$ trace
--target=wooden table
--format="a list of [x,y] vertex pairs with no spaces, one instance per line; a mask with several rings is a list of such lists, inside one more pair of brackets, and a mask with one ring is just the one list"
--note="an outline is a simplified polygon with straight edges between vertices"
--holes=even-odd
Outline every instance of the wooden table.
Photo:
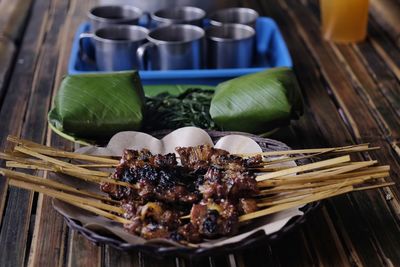
[[[162,259],[135,252],[126,254],[107,246],[95,245],[67,227],[62,217],[53,210],[50,198],[23,190],[7,187],[4,179],[0,179],[0,266],[142,266],[307,266],[314,265],[337,266],[400,266],[400,149],[399,145],[400,131],[400,27],[399,20],[400,0],[371,0],[371,9],[368,38],[364,43],[349,45],[337,45],[323,41],[320,34],[319,9],[317,0],[249,0],[242,4],[257,9],[261,14],[274,18],[280,26],[294,61],[295,71],[301,84],[306,106],[305,115],[298,121],[275,134],[273,138],[283,141],[293,147],[324,147],[369,142],[383,149],[362,155],[364,159],[373,158],[392,167],[391,180],[397,182],[396,186],[379,190],[355,193],[324,201],[322,207],[308,217],[306,223],[273,244],[262,244],[238,253],[188,261],[174,257]],[[63,0],[0,0],[0,134],[1,150],[7,147],[6,138],[8,134],[20,135],[34,141],[71,150],[74,145],[52,133],[47,126],[46,116],[61,79],[65,73],[74,31],[85,18],[85,13],[95,1]]]

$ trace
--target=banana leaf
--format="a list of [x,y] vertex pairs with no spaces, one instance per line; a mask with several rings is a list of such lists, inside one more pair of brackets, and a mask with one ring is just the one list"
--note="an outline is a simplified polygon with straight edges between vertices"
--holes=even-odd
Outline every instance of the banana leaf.
[[302,97],[297,80],[291,69],[287,68],[276,68],[257,73],[239,77],[222,83],[217,86],[210,108],[210,114],[215,123],[224,130],[239,131],[247,132],[257,134],[262,134],[272,129],[289,123],[291,119],[297,119],[302,115],[303,111]]
[[63,80],[54,102],[54,107],[50,112],[48,116],[49,123],[60,132],[69,133],[75,136],[85,139],[104,140],[121,131],[132,130],[138,130],[142,126],[144,103],[144,92],[137,72],[119,72],[111,74],[87,74],[66,76]]

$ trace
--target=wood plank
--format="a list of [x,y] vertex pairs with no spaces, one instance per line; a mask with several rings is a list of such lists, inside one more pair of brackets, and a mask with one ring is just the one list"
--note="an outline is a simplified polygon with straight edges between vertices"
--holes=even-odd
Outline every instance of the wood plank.
[[[289,233],[282,239],[273,244],[271,253],[275,256],[275,262],[269,265],[298,266],[308,266],[317,264],[316,259],[324,259],[321,255],[328,254],[335,258],[339,258],[343,253],[343,248],[339,246],[335,246],[331,243],[323,249],[313,249],[311,244],[312,240],[319,240],[321,235],[328,239],[333,237],[331,232],[324,228],[324,231],[320,230],[318,235],[312,232],[307,234],[307,240],[305,234],[297,229],[296,234]],[[303,56],[307,57],[307,51],[298,48],[303,47],[291,24],[287,23],[286,14],[283,10],[273,3],[268,3],[259,1],[263,6],[261,13],[273,17],[279,15],[282,19],[279,20],[279,25],[284,34],[290,44],[296,44],[297,49],[296,53],[302,53]],[[272,136],[273,138],[287,142],[294,147],[305,147],[301,142],[303,136],[299,135],[297,129],[293,130],[293,127],[285,127]],[[254,257],[249,251],[249,254],[245,253],[245,260],[249,266],[252,266],[250,262],[262,256],[260,255]],[[315,140],[320,140],[322,136],[315,127],[315,123],[312,123],[312,128],[308,127],[309,130],[314,129],[313,133]],[[309,111],[301,120],[309,121],[315,119],[313,114]],[[329,218],[318,217],[319,223],[325,223]],[[326,103],[321,104],[334,107],[329,98]],[[316,72],[308,68],[309,76],[313,76]],[[337,112],[334,111],[331,117],[337,119]],[[311,84],[319,91],[318,84]],[[297,257],[287,257],[287,255],[297,255]],[[311,85],[305,83],[305,89]],[[269,255],[266,260],[271,260]],[[307,220],[306,225],[311,223]],[[320,146],[314,143],[313,146]],[[318,94],[315,98],[319,98]],[[320,225],[314,225],[312,227],[318,226]],[[287,38],[286,35],[291,35]]]
[[[303,226],[307,229],[305,234],[309,241],[309,250],[313,251],[312,254],[314,255],[313,260],[316,265],[325,266],[353,266],[350,260],[347,256],[337,232],[330,217],[327,213],[324,206],[313,215],[307,218],[307,223]],[[333,255],[329,252],[332,246],[336,248],[336,251],[338,251],[338,255]],[[326,231],[330,233],[329,235],[326,235]],[[319,237],[324,236],[324,239]]]
[[[272,251],[274,251],[276,259],[279,259],[279,264],[282,266],[316,266],[320,253],[320,251],[310,247],[311,241],[307,240],[305,234],[304,235],[305,228],[309,222],[310,218],[307,218],[306,224],[303,225],[289,233],[284,236],[272,244]],[[291,249],[290,252],[292,254],[288,254],[288,247],[292,246],[293,241],[297,244],[304,244],[300,246],[296,246],[296,250]],[[314,214],[309,215],[311,216],[315,216],[317,219],[319,222],[321,217]],[[316,236],[313,232],[310,236]],[[332,253],[332,255],[336,255],[336,253]],[[290,255],[290,257],[287,256]]]
[[7,86],[12,67],[13,67],[13,60],[15,56],[16,52],[16,48],[13,42],[12,43],[9,39],[2,37],[0,37],[0,103],[2,103],[3,97],[7,88]]
[[88,240],[82,235],[75,231],[71,231],[69,246],[68,259],[66,266],[71,267],[93,267],[102,266],[101,264],[102,260],[102,256],[101,249],[92,249],[97,246]]
[[[346,76],[338,65],[335,57],[331,56],[331,52],[321,40],[319,37],[319,28],[310,17],[313,16],[302,5],[293,1],[287,1],[291,8],[285,7],[290,16],[294,20],[292,25],[296,25],[297,29],[301,34],[303,39],[309,47],[314,57],[321,65],[321,70],[327,80],[331,90],[338,89],[342,89],[341,98],[338,105],[345,110],[346,118],[350,115],[357,118],[356,121],[367,125],[354,124],[355,120],[352,120],[349,128],[357,139],[362,142],[369,138],[369,140],[374,139],[382,133],[371,118],[369,112],[364,110],[365,103],[357,103],[352,105],[351,114],[347,108],[349,106],[348,101],[344,106],[344,88],[347,89],[345,100],[352,101],[361,101],[355,96],[351,96],[354,92],[349,90],[350,86]],[[342,197],[343,203],[336,204],[337,200],[335,202],[335,207],[339,209],[341,213],[339,217],[345,217],[352,214],[358,214],[361,218],[365,219],[365,213],[370,216],[369,220],[361,221],[371,232],[369,235],[361,234],[355,238],[355,234],[361,229],[354,229],[356,233],[351,233],[353,242],[358,242],[354,246],[356,250],[364,250],[368,248],[368,242],[370,253],[366,251],[358,254],[364,255],[372,255],[377,265],[381,264],[380,258],[376,258],[376,256],[384,258],[383,251],[391,255],[391,260],[398,261],[398,257],[390,247],[400,247],[396,240],[394,240],[389,237],[381,237],[372,233],[376,230],[369,225],[372,221],[371,217],[372,215],[375,219],[384,214],[385,220],[390,223],[390,231],[393,233],[398,231],[395,218],[396,214],[390,212],[391,207],[389,207],[384,199],[384,195],[377,192],[370,192],[372,193],[354,194],[356,196],[349,198],[357,204],[363,203],[363,209],[361,209],[352,202],[350,206],[354,206],[354,213],[349,213],[349,204],[347,200]],[[314,94],[318,94],[309,88],[304,92],[313,111],[318,113],[322,123],[319,127],[325,132],[324,126],[328,123],[335,125],[336,121],[326,119],[326,114],[332,112],[325,109],[320,112],[313,106],[322,101],[320,97],[313,102]],[[347,130],[338,128],[336,124],[336,129],[331,132],[327,132],[325,140],[329,140],[334,143],[349,140],[349,136],[343,133]],[[303,56],[300,66],[296,65],[298,70],[305,71],[303,77],[309,76],[309,70],[303,66],[306,60]],[[395,157],[394,159],[389,155],[381,162],[394,164],[394,169],[398,168]],[[386,147],[386,149],[372,155],[377,157],[381,156],[389,151],[390,155],[390,148]],[[346,229],[356,222],[353,219],[346,222]],[[365,240],[366,242],[360,243],[361,239],[366,237],[371,240]],[[370,260],[362,259],[364,264],[367,262],[371,264]],[[371,196],[378,196],[378,201]],[[376,247],[381,249],[376,254]],[[328,75],[336,75],[333,83],[333,77]],[[320,57],[330,57],[323,60]],[[379,209],[379,212],[375,212],[375,209]],[[383,228],[388,226],[379,225]],[[334,138],[331,133],[335,133]],[[327,126],[328,129],[333,126]],[[370,208],[375,207],[373,211]]]
[[[306,127],[298,123],[293,127],[287,127],[278,132],[273,138],[287,142],[291,147],[307,147],[302,141],[305,135],[311,134],[313,140],[324,140],[323,134],[317,127],[317,123],[324,124],[324,129],[329,132],[334,132],[337,126],[326,123],[326,120],[341,121],[335,106],[329,97],[326,97],[326,93],[323,89],[324,85],[320,83],[317,77],[319,77],[318,68],[310,58],[309,53],[298,36],[291,21],[287,19],[287,12],[280,7],[277,3],[272,2],[258,1],[262,6],[262,14],[272,17],[277,20],[279,26],[284,35],[295,62],[296,70],[301,69],[302,71],[299,76],[301,85],[304,90],[312,90],[314,94],[312,100],[319,101],[318,109],[313,112],[307,108],[305,114],[300,121],[307,123]],[[336,258],[339,258],[344,248],[335,246],[331,243],[327,243],[332,246],[322,248],[317,250],[313,250],[312,259],[309,252],[305,253],[304,249],[312,246],[310,242],[323,236],[326,238],[333,238],[331,232],[324,228],[323,234],[308,233],[307,240],[305,233],[297,234],[297,238],[292,238],[291,233],[275,246],[272,247],[272,251],[278,259],[279,264],[290,266],[290,265],[309,266],[313,259],[323,258],[319,255],[329,254]],[[332,109],[324,115],[329,117],[321,121],[319,117],[314,115],[325,110],[318,111],[323,107],[328,107]],[[297,261],[286,255],[298,255],[300,250],[309,257],[299,257]],[[321,144],[313,143],[315,144],[308,144],[309,147],[321,147]],[[318,217],[319,222],[323,222],[328,220],[322,217]],[[285,253],[280,252],[283,247],[285,247]],[[248,260],[252,260],[252,255],[249,254]],[[307,58],[306,63],[302,58]],[[307,129],[306,133],[303,129]]]
[[[96,1],[92,0],[88,1],[83,1],[71,0],[69,4],[69,10],[67,18],[64,24],[63,34],[60,36],[59,40],[61,48],[59,55],[59,65],[55,77],[55,85],[52,98],[54,98],[62,78],[67,72],[67,67],[73,39],[76,30],[79,24],[85,20],[86,20],[86,13],[89,8],[95,5]],[[91,259],[91,266],[98,266],[106,264],[108,263],[103,260],[112,259],[119,259],[118,264],[124,265],[124,264],[128,265],[131,261],[125,257],[118,258],[118,253],[114,256],[107,253],[113,253],[115,250],[111,252],[103,246],[96,246],[87,241],[84,241],[82,236],[76,234],[71,236],[67,249],[69,252],[66,263],[67,266],[75,266],[74,264],[78,262],[80,256],[77,250],[82,250],[87,255],[103,255],[100,257],[95,257]],[[57,147],[64,149],[68,151],[72,151],[73,147],[72,143],[52,133],[48,140],[52,139],[52,144],[56,144]],[[43,205],[51,208],[51,202],[45,202]]]
[[106,245],[105,250],[105,254],[104,266],[107,267],[137,267],[141,266],[140,264],[140,260],[139,256],[137,252],[124,252],[116,249]]
[[65,244],[66,244],[68,229],[64,222],[64,218],[49,205],[43,207],[44,197],[41,195],[38,200],[35,229],[32,239],[31,251],[29,257],[28,266],[62,266],[64,265],[66,250]]
[[235,266],[233,262],[233,265],[231,263],[231,261],[234,261],[234,257],[231,253],[231,255],[218,255],[210,257],[195,257],[190,260],[185,259],[185,260],[181,259],[179,263],[178,262],[177,267],[206,267],[208,266],[213,267],[217,266],[220,267],[228,266],[226,267],[233,266]]
[[372,76],[376,81],[382,93],[392,107],[396,115],[400,118],[400,86],[399,82],[393,73],[388,67],[385,61],[382,60],[377,52],[376,52],[374,47],[367,42],[358,44],[355,48],[362,55],[366,65],[367,65]]
[[[8,91],[4,99],[0,114],[0,127],[8,130],[0,132],[0,139],[1,147],[5,148],[5,141],[8,134],[20,135],[38,142],[42,142],[43,138],[43,123],[46,112],[42,112],[42,107],[38,106],[34,108],[28,104],[32,98],[41,98],[38,92],[34,92],[32,84],[34,79],[34,72],[36,68],[40,53],[39,54],[44,35],[44,25],[46,25],[46,16],[48,1],[36,2],[33,11],[34,15],[27,29],[27,33],[24,37],[18,59],[19,63],[15,68],[12,74]],[[10,189],[7,198],[7,208],[3,215],[2,210],[5,204],[7,189],[3,178],[0,184],[0,211],[3,220],[0,235],[0,243],[8,246],[0,246],[0,266],[21,266],[26,260],[26,251],[29,247],[28,235],[33,197],[33,193],[18,189]],[[23,124],[24,120],[39,123],[34,127],[28,124]],[[32,108],[28,114],[27,115],[28,108]],[[13,233],[17,229],[19,230]]]
[[[53,208],[51,204],[51,199],[47,197],[40,197],[38,201],[37,208],[36,221],[30,254],[29,263],[30,266],[62,266],[64,261],[65,253],[64,247],[66,236],[66,227],[63,219]],[[54,84],[54,78],[56,70],[59,51],[60,35],[62,24],[63,26],[68,9],[68,1],[55,1],[50,5],[50,10],[48,15],[51,22],[48,27],[45,40],[43,46],[43,56],[36,73],[35,85],[40,97],[32,105],[43,106],[42,116],[42,120],[39,124],[45,129],[47,124],[46,115],[50,106],[51,94]]]
[[[371,109],[371,111],[380,127],[385,131],[384,135],[389,134],[389,138],[397,140],[399,134],[397,121],[400,116],[400,85],[398,80],[400,76],[400,50],[394,43],[389,40],[383,30],[378,26],[373,17],[370,17],[368,35],[367,39],[363,42],[351,45],[332,45],[331,48],[340,61],[346,65],[346,71],[350,74],[351,80],[357,93],[361,93],[361,96]],[[319,2],[315,0],[311,0],[307,2],[310,9],[317,18],[319,14]],[[353,47],[357,55],[349,55],[349,50],[346,55],[340,53]],[[370,82],[363,84],[365,78]],[[363,73],[356,73],[361,71]],[[374,102],[381,102],[375,104]],[[376,107],[379,107],[378,111]]]
[[390,69],[396,77],[400,80],[400,48],[395,43],[394,44],[380,26],[376,22],[374,18],[369,19],[369,33],[368,31],[369,36],[368,40],[372,45],[385,63],[386,63],[386,67]]
[[266,242],[261,242],[255,246],[251,246],[235,254],[236,262],[236,267],[241,267],[260,266],[261,262],[263,265],[261,266],[281,266],[282,262],[273,251],[270,244]]
[[[400,132],[392,131],[397,128],[400,123],[400,116],[397,116],[395,108],[391,104],[381,89],[384,87],[381,83],[377,84],[377,78],[374,78],[369,72],[367,65],[364,64],[362,56],[353,46],[337,46],[336,53],[342,60],[343,64],[348,67],[348,71],[352,78],[352,81],[359,95],[363,98],[365,102],[369,103],[371,110],[373,110],[378,121],[382,123],[381,126],[383,130],[388,138],[396,139],[400,137]],[[378,62],[377,65],[381,65]]]
[[141,253],[139,259],[140,257],[140,266],[147,267],[156,267],[160,266],[171,267],[175,267],[179,261],[177,258],[173,257],[169,257],[159,258],[155,255],[151,255],[146,253]]
[[[0,3],[0,36],[6,37],[11,41],[17,44],[19,43],[26,26],[26,22],[28,19],[31,7],[33,0],[2,0]],[[45,9],[48,7],[44,7]]]
[[[57,45],[59,36],[60,28],[63,24],[67,12],[68,2],[64,1],[54,1],[50,6],[48,14],[49,21],[48,28],[42,48],[42,57],[39,61],[34,82],[34,90],[37,94],[37,97],[32,98],[30,102],[30,106],[35,107],[41,107],[42,110],[34,109],[37,114],[42,114],[38,119],[29,121],[33,125],[40,125],[41,129],[45,130],[47,123],[46,117],[50,104],[51,93],[54,81],[54,76],[57,64],[58,47]],[[63,219],[51,206],[43,206],[43,198],[39,197],[37,209],[36,221],[29,262],[30,266],[62,266],[64,259],[64,251],[65,233],[66,231]],[[28,131],[33,129],[28,127]]]
[[386,32],[390,34],[395,42],[396,42],[398,47],[400,47],[400,15],[399,17],[400,11],[400,2],[393,0],[371,0],[370,5],[371,3],[371,12],[378,21],[386,30]]

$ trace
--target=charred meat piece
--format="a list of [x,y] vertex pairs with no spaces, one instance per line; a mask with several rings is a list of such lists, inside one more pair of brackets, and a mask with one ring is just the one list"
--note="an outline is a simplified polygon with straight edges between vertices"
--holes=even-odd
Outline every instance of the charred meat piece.
[[244,159],[242,157],[230,154],[229,152],[221,149],[214,148],[210,146],[206,145],[201,145],[194,147],[177,147],[176,151],[179,155],[183,166],[193,171],[202,172],[206,171],[210,165],[215,165],[228,169],[243,171],[248,167],[254,166],[262,162],[262,157],[259,155],[252,157]]
[[174,150],[179,154],[182,166],[194,171],[201,170],[207,170],[213,159],[217,158],[218,156],[230,154],[225,150],[217,149],[207,145],[200,145],[195,147],[178,147]]
[[246,167],[250,167],[255,166],[260,164],[263,160],[261,155],[257,155],[243,159],[244,163],[244,164]]
[[159,224],[154,223],[150,223],[148,224],[147,224],[141,228],[141,234],[140,232],[141,237],[145,238],[145,239],[164,238],[168,238],[170,235],[169,229]]
[[178,218],[182,215],[177,211],[171,210],[163,204],[159,202],[149,202],[144,205],[141,205],[136,202],[127,202],[122,205],[122,207],[125,211],[124,217],[132,221],[124,226],[129,232],[134,233],[143,237],[147,239],[156,238],[167,238],[171,231],[176,231],[180,224],[180,219]]
[[219,236],[228,235],[232,235],[236,233],[238,228],[238,213],[234,205],[225,200],[221,200],[218,204],[214,202],[209,200],[208,202],[202,202],[202,203],[193,205],[190,216],[193,227],[197,229],[201,236],[207,238],[215,238]]
[[245,214],[257,211],[258,209],[256,199],[252,198],[241,198],[240,200],[239,198],[238,209],[240,214]]
[[[136,185],[132,188],[108,183],[101,183],[101,190],[109,194],[111,198],[121,201],[121,206],[125,212],[123,216],[131,222],[123,226],[129,232],[147,239],[160,238],[168,238],[181,242],[199,243],[205,238],[214,238],[237,233],[239,216],[257,210],[257,203],[254,197],[259,193],[254,173],[248,170],[249,167],[258,165],[262,160],[261,156],[245,158],[229,154],[227,151],[205,145],[194,147],[176,147],[182,166],[178,166],[175,154],[154,155],[145,149],[139,151],[133,150],[125,150],[122,158],[113,175],[113,179]],[[190,223],[182,224],[181,217],[189,213],[190,209]]]
[[125,171],[128,169],[140,168],[146,165],[157,168],[173,168],[177,166],[176,157],[174,153],[169,153],[165,155],[158,154],[153,156],[147,149],[143,149],[139,151],[135,150],[130,150],[126,149],[121,159],[120,163],[117,167],[114,175],[116,178],[123,176]]
[[171,233],[170,237],[171,239],[179,242],[186,241],[194,243],[198,243],[202,241],[203,239],[199,232],[197,227],[195,227],[192,223],[188,223],[178,228],[178,230]]
[[193,203],[199,200],[200,195],[194,183],[197,177],[189,174],[184,168],[177,166],[175,154],[157,155],[153,155],[147,150],[136,151],[134,150],[125,150],[124,155],[114,174],[114,179],[128,183],[135,184],[138,188],[136,192],[132,195],[132,191],[126,192],[121,187],[106,184],[100,188],[115,199],[122,199],[126,198],[135,199],[134,195],[146,201],[159,200],[167,202],[172,202]]
[[203,199],[214,198],[212,199],[226,198],[231,200],[236,199],[243,197],[250,197],[255,196],[259,192],[255,178],[254,174],[249,172],[245,172],[234,170],[225,170],[215,166],[211,166],[208,170],[204,177],[204,182],[200,189],[203,195]]
[[138,195],[145,199],[151,200],[152,198],[167,202],[172,202],[193,203],[199,200],[199,194],[196,190],[196,188],[190,185],[195,177],[186,176],[181,173],[179,168],[171,169],[159,169],[146,165],[142,168],[132,169],[129,171],[136,181],[137,179],[138,191]]
[[136,197],[136,193],[132,188],[104,182],[100,184],[100,190],[108,194],[111,199],[116,200],[128,200],[135,199]]

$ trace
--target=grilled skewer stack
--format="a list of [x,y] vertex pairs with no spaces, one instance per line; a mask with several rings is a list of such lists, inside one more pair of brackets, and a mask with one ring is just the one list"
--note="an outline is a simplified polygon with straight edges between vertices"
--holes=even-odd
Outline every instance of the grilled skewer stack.
[[[256,179],[259,190],[257,197],[257,211],[248,213],[239,217],[239,221],[242,222],[323,199],[350,192],[371,189],[393,185],[393,183],[384,180],[389,174],[390,166],[376,166],[377,160],[353,162],[348,154],[373,150],[368,144],[332,148],[278,151],[260,153],[266,159],[256,166],[249,167],[249,169],[258,173]],[[115,168],[121,160],[114,158],[79,154],[60,150],[10,136],[7,140],[15,144],[14,150],[9,153],[0,153],[0,158],[6,160],[6,166],[10,168],[17,168],[48,171],[65,174],[89,182],[97,184],[105,183],[137,189],[137,185],[117,180],[112,178],[112,173],[98,170],[95,168]],[[37,176],[2,168],[0,174],[8,177],[10,185],[38,192],[60,200],[123,224],[128,224],[132,222],[123,217],[124,211],[119,201],[110,199],[101,194],[87,191]],[[315,160],[326,156],[330,158],[295,167],[285,167],[276,165],[289,161],[311,158]],[[255,156],[255,154],[241,154],[243,158]],[[78,160],[80,164],[72,164],[70,160]],[[190,216],[182,216],[182,220]]]

